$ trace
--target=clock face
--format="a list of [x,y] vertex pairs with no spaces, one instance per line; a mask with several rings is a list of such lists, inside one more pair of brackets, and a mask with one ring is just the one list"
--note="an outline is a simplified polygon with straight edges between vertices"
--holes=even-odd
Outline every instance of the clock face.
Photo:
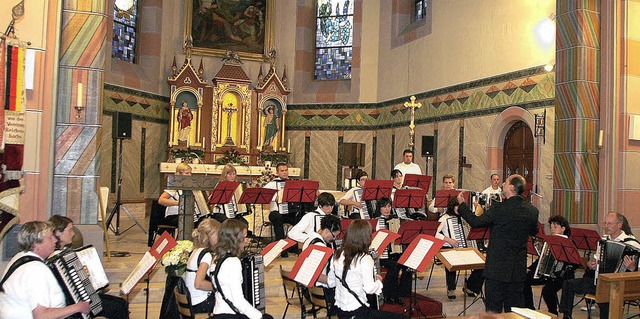
[[115,0],[115,5],[121,10],[126,11],[130,9],[133,5],[135,0]]

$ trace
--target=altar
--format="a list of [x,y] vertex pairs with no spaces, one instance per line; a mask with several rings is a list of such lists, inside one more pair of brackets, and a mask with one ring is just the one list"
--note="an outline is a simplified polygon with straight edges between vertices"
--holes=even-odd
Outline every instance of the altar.
[[[225,165],[211,164],[188,164],[192,169],[192,174],[207,174],[219,176],[221,173]],[[235,165],[237,176],[241,178],[245,177],[257,177],[261,175],[265,169],[263,166],[255,166]],[[168,162],[163,162],[159,164],[160,172],[163,174],[174,174],[178,163]],[[289,167],[289,177],[300,177],[301,172],[300,168]]]

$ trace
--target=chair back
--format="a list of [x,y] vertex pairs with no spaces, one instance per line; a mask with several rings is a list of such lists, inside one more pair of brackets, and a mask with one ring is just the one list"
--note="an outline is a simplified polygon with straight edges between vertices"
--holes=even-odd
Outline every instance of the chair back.
[[179,278],[176,287],[174,287],[174,292],[179,314],[180,314],[180,319],[195,319],[194,314],[191,303],[190,294],[186,285],[186,284],[182,278]]
[[323,308],[328,309],[328,305],[325,297],[324,290],[322,287],[316,286],[312,286],[314,287],[309,288],[310,300],[314,307]]
[[[294,296],[297,291],[298,286],[296,282],[292,279],[289,277],[290,273],[290,271],[284,270],[280,264],[280,274],[282,279],[284,292],[286,297],[289,298],[295,297]],[[291,292],[290,294],[288,293]]]

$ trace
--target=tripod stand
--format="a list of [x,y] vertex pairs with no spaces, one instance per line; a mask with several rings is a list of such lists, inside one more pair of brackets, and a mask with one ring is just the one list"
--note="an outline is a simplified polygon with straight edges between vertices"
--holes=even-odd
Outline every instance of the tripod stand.
[[[128,209],[122,204],[121,199],[122,172],[122,150],[123,152],[122,143],[123,139],[119,138],[118,161],[118,176],[116,196],[116,201],[113,208],[110,213],[107,219],[106,224],[109,228],[116,235],[120,235],[137,225],[146,235],[147,232],[142,226],[134,217]],[[134,225],[132,225],[121,232],[120,231],[120,208],[124,209],[124,210],[134,222]],[[115,223],[115,228],[111,224],[114,217],[116,218]]]

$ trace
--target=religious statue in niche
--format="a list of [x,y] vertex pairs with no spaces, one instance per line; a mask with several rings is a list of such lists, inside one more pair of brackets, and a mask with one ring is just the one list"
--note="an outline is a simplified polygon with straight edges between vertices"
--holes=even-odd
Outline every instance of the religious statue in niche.
[[177,114],[178,130],[178,141],[188,141],[190,133],[191,127],[191,122],[193,119],[193,114],[186,101],[183,101],[180,109]]
[[265,105],[262,112],[264,119],[263,126],[264,124],[264,134],[263,147],[274,146],[274,140],[277,136],[280,129],[279,124],[280,119],[282,116],[282,108],[279,102],[272,100],[268,100]]

